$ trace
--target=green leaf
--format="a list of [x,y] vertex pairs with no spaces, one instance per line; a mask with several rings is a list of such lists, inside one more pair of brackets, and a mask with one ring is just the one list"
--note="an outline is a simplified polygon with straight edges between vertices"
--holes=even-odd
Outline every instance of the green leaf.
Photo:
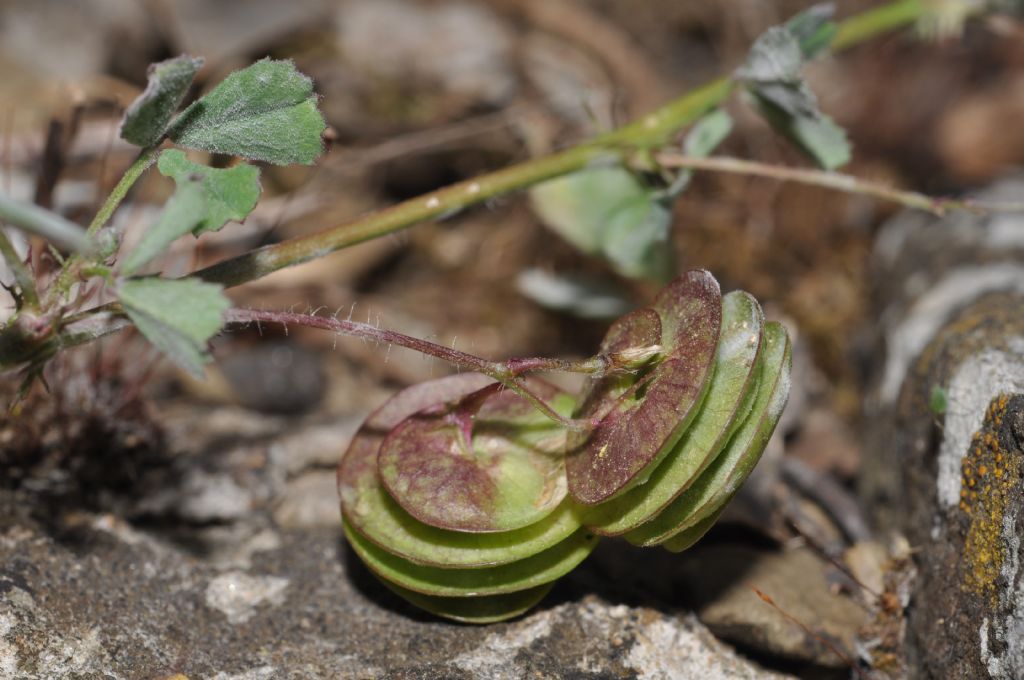
[[831,1],[815,5],[797,14],[785,24],[786,30],[792,34],[797,40],[804,58],[809,60],[827,48],[831,43],[838,29],[837,24],[832,20],[835,12],[835,5]]
[[311,165],[323,150],[321,135],[327,126],[318,109],[312,81],[297,71],[291,61],[275,61],[264,59],[243,70],[232,73],[214,89],[185,109],[174,121],[169,132],[171,139],[182,146],[281,164],[299,163]]
[[243,221],[256,205],[261,191],[259,180],[260,171],[257,167],[244,163],[225,169],[217,169],[190,161],[182,150],[170,149],[163,152],[158,161],[158,168],[161,174],[174,179],[178,186],[198,180],[203,190],[206,204],[206,214],[193,231],[197,235],[206,232],[219,230],[228,221]]
[[625,276],[663,280],[671,267],[671,255],[668,242],[671,214],[664,202],[651,190],[646,187],[629,171],[619,166],[590,168],[539,185],[530,191],[532,204],[542,221],[550,228],[585,253],[601,255]]
[[[703,158],[709,156],[728,136],[732,130],[733,124],[732,117],[724,110],[719,108],[711,111],[696,122],[686,136],[683,143],[683,150],[686,156]],[[684,169],[679,172],[666,193],[670,197],[676,197],[686,189],[692,179],[693,170]]]
[[220,286],[191,278],[174,280],[155,278],[138,278],[124,281],[119,290],[119,296],[126,313],[142,334],[155,346],[170,357],[174,362],[197,377],[203,377],[203,364],[208,361],[207,342],[223,326],[223,315],[230,305]]
[[687,135],[684,141],[684,151],[688,156],[706,157],[720,145],[732,130],[733,122],[731,116],[724,110],[719,108],[710,112],[698,120]]
[[935,385],[931,390],[929,398],[929,408],[932,413],[937,416],[944,415],[948,408],[948,394],[941,386]]
[[769,124],[779,133],[813,159],[823,168],[833,170],[846,164],[851,159],[851,146],[844,130],[828,116],[818,110],[813,94],[802,83],[797,89],[785,86],[752,88],[751,92],[755,105]]
[[158,221],[147,230],[138,244],[125,259],[121,270],[127,275],[131,275],[161,253],[177,238],[195,230],[207,214],[207,203],[202,185],[199,180],[190,179],[180,184],[172,197],[168,200]]
[[801,83],[801,70],[804,60],[798,39],[784,27],[776,26],[770,28],[757,39],[751,48],[745,63],[737,72],[737,76],[748,83],[772,83],[777,82],[795,84]]
[[184,97],[196,74],[203,64],[203,60],[185,55],[180,56],[150,66],[148,72],[148,81],[146,89],[128,108],[122,120],[120,131],[120,137],[137,146],[146,147],[154,145],[163,137],[174,114]]
[[818,51],[831,40],[825,9],[812,8],[786,25],[771,28],[759,37],[753,46],[744,65],[736,71],[736,76],[746,84],[756,106],[770,125],[826,169],[836,169],[850,160],[851,150],[844,131],[819,109],[816,98],[802,78],[801,69],[806,57]]
[[601,254],[620,274],[632,278],[640,278],[666,282],[672,274],[671,246],[669,240],[671,221],[671,212],[664,202],[657,200],[650,192],[646,192],[624,201],[609,211],[601,245]]
[[217,169],[190,161],[182,150],[170,149],[161,153],[157,167],[163,175],[173,178],[177,184],[177,190],[167,204],[159,221],[147,231],[138,245],[126,259],[123,268],[124,273],[131,274],[165,250],[175,239],[188,233],[199,234],[220,229],[229,220],[242,221],[256,205],[260,194],[259,169],[249,164],[242,164],[228,169]]

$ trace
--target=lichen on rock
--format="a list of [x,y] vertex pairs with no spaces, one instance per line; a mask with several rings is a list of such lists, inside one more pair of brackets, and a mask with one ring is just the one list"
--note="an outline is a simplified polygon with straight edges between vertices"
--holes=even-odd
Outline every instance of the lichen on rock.
[[[963,459],[960,510],[967,516],[969,523],[964,548],[964,588],[978,595],[989,598],[993,605],[997,604],[997,582],[1009,550],[1002,536],[1006,514],[1019,511],[1014,502],[1021,495],[1021,454],[1011,440],[1012,434],[1003,426],[1011,398],[1004,394],[993,399],[986,411],[983,428],[973,435],[969,452]],[[1024,402],[1024,395],[1014,400]]]

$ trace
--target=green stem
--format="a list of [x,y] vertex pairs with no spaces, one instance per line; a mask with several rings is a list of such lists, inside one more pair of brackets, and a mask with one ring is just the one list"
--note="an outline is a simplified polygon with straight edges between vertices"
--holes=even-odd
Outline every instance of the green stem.
[[[86,231],[86,235],[91,238],[96,236],[109,221],[135,183],[157,158],[159,151],[159,144],[142,149],[102,204]],[[67,295],[71,287],[82,272],[83,262],[81,256],[75,255],[68,259],[61,272],[48,297],[48,303],[54,302],[58,299]]]
[[864,42],[880,34],[911,24],[929,12],[926,0],[898,0],[851,17],[841,22],[830,46],[831,51],[840,51]]
[[121,178],[111,191],[88,227],[87,235],[94,236],[105,226],[137,180],[153,163],[156,159],[159,151],[159,145],[142,149],[137,157],[126,170]]
[[[302,263],[355,244],[404,229],[417,223],[450,215],[474,204],[600,163],[622,162],[630,153],[663,145],[678,131],[727,99],[735,84],[730,78],[719,78],[675,100],[637,121],[610,133],[561,152],[519,164],[444,188],[318,232],[270,245],[215,264],[196,272],[200,278],[230,287],[260,278],[280,269]],[[908,24],[924,14],[926,8],[922,0],[899,0],[842,21],[831,47],[835,50],[847,48],[880,34]]]
[[14,200],[0,192],[0,219],[26,231],[40,236],[59,245],[73,250],[84,251],[90,250],[90,241],[80,226],[52,212],[35,205]]
[[5,231],[0,227],[0,253],[13,274],[15,282],[20,290],[23,303],[34,310],[39,308],[39,300],[35,285],[34,277],[20,257]]

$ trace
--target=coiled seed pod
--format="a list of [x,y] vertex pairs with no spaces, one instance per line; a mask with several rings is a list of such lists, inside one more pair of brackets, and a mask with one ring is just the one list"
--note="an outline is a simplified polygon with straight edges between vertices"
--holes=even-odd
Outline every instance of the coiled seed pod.
[[485,375],[465,374],[429,381],[397,393],[366,420],[339,463],[338,480],[345,533],[355,552],[388,587],[414,605],[448,618],[482,624],[519,615],[540,601],[556,580],[580,563],[595,547],[598,535],[622,535],[633,544],[681,551],[696,542],[712,525],[756,464],[781,415],[789,392],[790,343],[782,325],[764,322],[760,307],[750,295],[739,290],[722,297],[717,283],[708,272],[688,271],[667,286],[652,303],[615,321],[601,345],[601,356],[643,356],[639,364],[590,377],[578,401],[541,380],[526,378],[527,386],[562,416],[574,415],[596,424],[589,432],[570,432]]

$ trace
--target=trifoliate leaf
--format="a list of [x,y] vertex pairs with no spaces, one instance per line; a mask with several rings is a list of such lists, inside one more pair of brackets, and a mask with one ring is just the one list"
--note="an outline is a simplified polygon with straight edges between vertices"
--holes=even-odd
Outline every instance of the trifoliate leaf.
[[223,326],[223,315],[231,304],[223,294],[221,286],[190,278],[173,280],[156,278],[141,278],[124,281],[119,290],[119,296],[126,313],[142,334],[155,346],[170,357],[174,362],[197,377],[203,377],[203,364],[209,359],[206,346],[208,341]]
[[190,161],[182,150],[170,149],[163,152],[158,161],[158,168],[161,174],[174,179],[179,187],[184,183],[198,181],[203,189],[206,205],[206,213],[193,232],[197,235],[209,231],[217,231],[228,221],[242,221],[253,210],[260,196],[259,169],[249,164],[243,163],[230,168],[218,169]]
[[835,12],[835,5],[831,1],[815,5],[799,13],[786,23],[785,27],[797,40],[804,58],[811,59],[830,45],[838,29],[837,24],[832,20]]
[[745,82],[757,108],[773,127],[826,169],[835,169],[850,160],[850,146],[844,131],[819,109],[816,98],[802,78],[800,72],[806,53],[819,49],[817,33],[825,24],[819,18],[809,17],[797,23],[798,36],[787,26],[769,28],[754,44],[746,62],[736,73],[737,77]]
[[172,140],[183,146],[280,164],[300,163],[311,164],[323,151],[321,136],[327,126],[317,107],[317,99],[310,79],[297,71],[291,61],[275,61],[264,59],[243,70],[232,73],[214,89],[185,109],[172,123],[169,133]]
[[816,101],[805,84],[796,87],[780,86],[753,87],[751,93],[755,104],[767,122],[779,133],[826,169],[832,170],[846,164],[851,159],[851,146],[844,130],[828,116],[817,109]]
[[670,212],[663,202],[626,169],[616,166],[590,168],[544,183],[531,190],[532,206],[546,225],[585,253],[601,255],[625,276],[655,279],[664,279],[670,267],[670,250],[668,246]]
[[196,74],[203,64],[203,60],[185,55],[180,56],[150,66],[148,72],[148,83],[146,89],[128,108],[122,120],[120,131],[120,137],[137,146],[146,147],[154,145],[163,137],[174,114],[184,97]]
[[197,179],[189,179],[180,184],[172,197],[168,200],[160,217],[144,234],[138,244],[126,257],[122,267],[124,274],[131,275],[161,253],[177,238],[193,231],[200,225],[208,211],[206,198],[201,182]]
[[245,163],[226,169],[217,169],[190,161],[180,149],[170,149],[162,152],[157,166],[163,175],[174,178],[178,188],[167,204],[158,222],[146,232],[138,245],[124,261],[123,272],[130,275],[158,255],[180,236],[189,233],[198,235],[204,232],[218,230],[229,220],[242,221],[255,206],[260,195],[259,168]]

